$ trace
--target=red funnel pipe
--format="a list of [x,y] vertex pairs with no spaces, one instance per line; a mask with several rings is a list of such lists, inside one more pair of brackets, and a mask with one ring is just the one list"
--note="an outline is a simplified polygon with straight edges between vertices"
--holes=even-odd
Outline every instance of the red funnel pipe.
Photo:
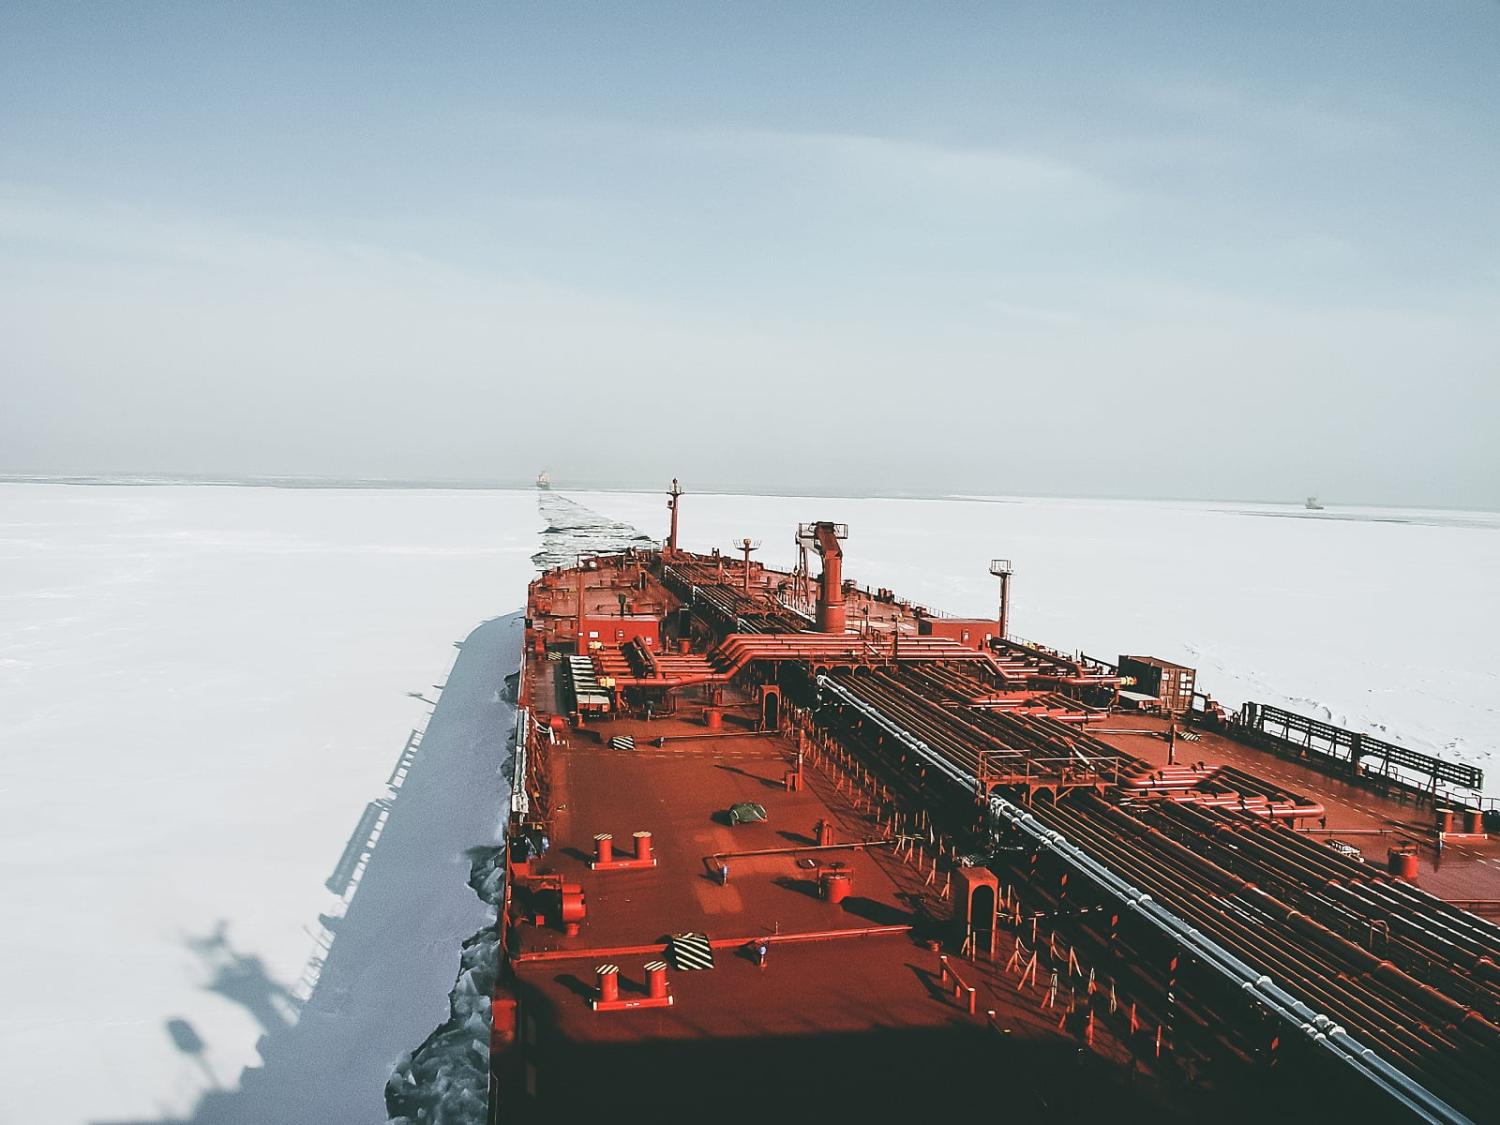
[[816,608],[816,622],[818,631],[824,633],[842,633],[846,631],[846,612],[842,586],[842,552],[833,523],[820,522],[814,525],[815,544],[822,559],[821,587]]

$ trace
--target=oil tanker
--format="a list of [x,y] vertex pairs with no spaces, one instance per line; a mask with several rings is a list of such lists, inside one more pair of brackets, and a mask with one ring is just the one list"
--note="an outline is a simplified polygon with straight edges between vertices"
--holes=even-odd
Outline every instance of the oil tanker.
[[1500,1120],[1500,884],[1500,853],[1479,770],[1265,704],[1229,712],[1201,691],[1192,669],[1150,656],[1069,653],[1010,635],[1011,563],[995,559],[999,608],[992,618],[956,618],[844,577],[848,527],[820,520],[796,528],[800,559],[787,571],[759,564],[751,540],[730,552],[693,553],[678,546],[684,492],[672,482],[667,539],[549,563],[528,590],[490,1048],[491,1121],[965,1120],[974,1115],[1021,1121]]

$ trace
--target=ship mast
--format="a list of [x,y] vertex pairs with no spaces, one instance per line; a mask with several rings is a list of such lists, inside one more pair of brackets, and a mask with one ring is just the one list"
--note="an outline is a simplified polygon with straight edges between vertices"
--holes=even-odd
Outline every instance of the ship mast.
[[1003,642],[1008,639],[1008,628],[1010,605],[1010,581],[1013,571],[1011,559],[993,559],[990,564],[989,572],[1000,579],[1000,592],[998,616],[999,639]]
[[744,554],[743,592],[747,598],[750,593],[751,562],[750,557],[752,552],[759,549],[761,541],[746,537],[739,541],[737,548]]
[[678,479],[673,478],[671,489],[667,492],[668,500],[668,507],[670,514],[670,530],[665,552],[670,556],[677,553],[679,500],[684,493],[680,486]]

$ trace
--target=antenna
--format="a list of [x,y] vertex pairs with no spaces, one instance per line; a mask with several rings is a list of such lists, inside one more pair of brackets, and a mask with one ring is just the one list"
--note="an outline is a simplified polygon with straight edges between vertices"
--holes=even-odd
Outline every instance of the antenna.
[[744,594],[748,597],[750,590],[750,556],[753,551],[758,550],[761,546],[761,540],[747,537],[739,541],[737,546],[744,556],[744,567],[743,586]]

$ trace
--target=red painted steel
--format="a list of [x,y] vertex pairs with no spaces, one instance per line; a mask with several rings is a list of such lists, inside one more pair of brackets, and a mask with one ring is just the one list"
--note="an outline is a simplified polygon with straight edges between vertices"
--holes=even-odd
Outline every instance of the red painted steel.
[[846,606],[843,590],[842,566],[843,552],[833,524],[829,522],[820,522],[814,525],[814,544],[822,559],[822,572],[816,611],[817,628],[822,633],[843,634],[846,627]]
[[652,961],[645,965],[648,995],[654,999],[664,999],[667,995],[667,978],[668,964],[663,961]]
[[599,1000],[607,1004],[619,1000],[618,966],[611,964],[604,964],[596,968],[598,984]]
[[[1109,709],[1116,677],[1098,662],[1002,637],[982,651],[961,622],[844,582],[841,524],[806,524],[824,562],[811,632],[795,574],[743,568],[678,548],[676,481],[667,550],[603,557],[541,576],[530,599],[522,696],[534,710],[517,790],[531,800],[511,828],[552,837],[550,849],[512,852],[499,928],[505,961],[493,1034],[497,1061],[528,1049],[515,1032],[513,988],[533,989],[562,1043],[589,1042],[596,1033],[567,1013],[657,1007],[649,1026],[618,1034],[704,1037],[785,1034],[827,1014],[830,1028],[953,1021],[952,999],[973,1014],[983,990],[987,1023],[1009,1033],[1040,1000],[1051,1034],[1155,1068],[1192,1058],[1220,1077],[1227,1059],[1260,1057],[1267,1031],[1252,997],[1210,988],[1205,970],[1131,926],[1136,907],[1103,900],[1050,848],[992,847],[981,817],[989,793],[1027,805],[1034,822],[1260,973],[1407,1075],[1476,1116],[1500,1066],[1500,929],[1414,885],[1417,880],[1471,906],[1500,901],[1500,885],[1487,863],[1500,855],[1477,809],[1431,808],[1464,795],[1384,793],[1380,779],[1335,775],[1246,744],[1227,718],[1189,715],[1177,724]],[[616,709],[609,721],[580,728],[556,715],[547,645],[566,647],[570,627],[580,648],[597,621],[600,645],[589,647],[598,677],[613,681]],[[944,955],[936,999],[910,973],[917,898],[934,934],[979,962],[966,968]],[[667,981],[665,929],[703,931],[719,966]],[[613,597],[625,596],[660,633],[653,647],[606,633]],[[744,799],[766,803],[770,821],[732,829],[742,849],[702,855],[730,838],[712,815]],[[628,824],[645,808],[670,837],[635,831],[630,856],[616,855],[608,832],[588,850],[597,823]],[[548,967],[565,961],[600,968],[597,996],[582,1004],[577,977]],[[764,712],[761,688],[778,687],[778,730],[739,729]],[[743,950],[763,944],[787,948],[760,974]],[[647,957],[643,983],[620,982],[618,962]],[[633,736],[637,754],[609,753],[601,743],[614,733]],[[865,711],[810,686],[833,683]],[[812,845],[780,843],[815,824]],[[964,849],[989,857],[988,866],[965,866]],[[732,863],[735,880],[719,884],[712,872]],[[839,849],[843,866],[820,861],[817,852]],[[1382,836],[1420,843],[1389,850]],[[997,966],[1015,948],[1009,978]],[[674,636],[680,651],[653,651]],[[636,1028],[629,1019],[591,1023]]]
[[1419,857],[1415,850],[1399,848],[1391,848],[1388,854],[1388,867],[1391,873],[1408,882],[1415,883],[1419,876]]
[[668,494],[668,507],[670,514],[670,529],[666,546],[666,550],[669,557],[677,552],[678,546],[678,534],[680,501],[684,493],[679,484],[678,480],[674,478]]
[[850,871],[839,869],[825,869],[820,874],[820,890],[823,898],[831,904],[838,904],[844,902],[852,892],[853,883]]
[[[661,954],[665,948],[662,942],[593,948],[546,950],[516,953],[508,958],[514,964],[549,963],[610,957],[648,956]],[[913,928],[909,923],[892,925],[866,926],[832,930],[796,931],[780,931],[769,940],[775,945],[842,942],[877,937],[892,937],[909,935]],[[735,950],[764,939],[764,935],[710,938],[711,948],[715,950]]]

